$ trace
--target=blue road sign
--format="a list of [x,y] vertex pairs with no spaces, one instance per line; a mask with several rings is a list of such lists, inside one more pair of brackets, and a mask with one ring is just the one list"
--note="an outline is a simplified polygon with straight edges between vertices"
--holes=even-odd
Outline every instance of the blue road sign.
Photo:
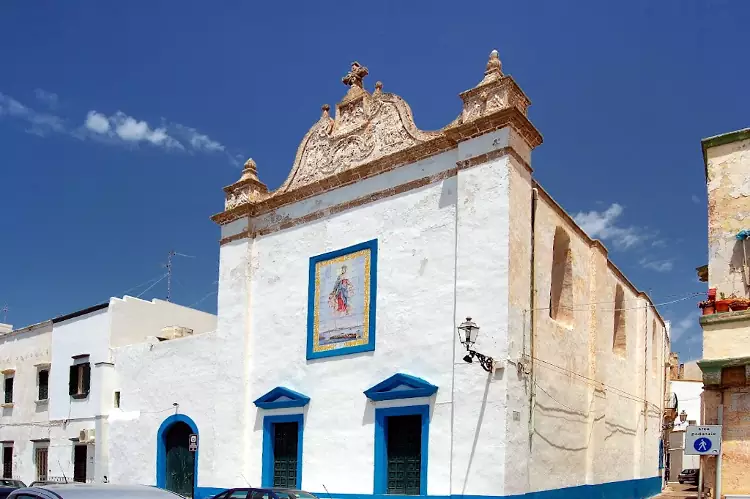
[[712,443],[710,439],[705,437],[702,437],[695,440],[693,444],[695,450],[702,453],[707,452],[711,449]]

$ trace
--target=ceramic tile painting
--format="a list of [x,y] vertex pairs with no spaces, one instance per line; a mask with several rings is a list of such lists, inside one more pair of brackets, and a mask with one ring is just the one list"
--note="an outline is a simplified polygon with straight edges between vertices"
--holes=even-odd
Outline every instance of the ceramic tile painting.
[[342,355],[374,349],[377,240],[364,243],[310,258],[310,272],[308,324],[308,342],[307,359],[337,355]]

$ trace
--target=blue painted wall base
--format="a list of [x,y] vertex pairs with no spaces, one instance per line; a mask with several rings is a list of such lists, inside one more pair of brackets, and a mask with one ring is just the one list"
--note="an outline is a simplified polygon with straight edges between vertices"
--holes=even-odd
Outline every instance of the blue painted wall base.
[[[410,496],[375,494],[343,494],[320,492],[312,492],[321,499],[412,499],[416,497],[428,499],[647,499],[660,493],[662,480],[660,476],[650,478],[613,482],[591,485],[586,485],[528,493],[520,495],[506,496],[457,495]],[[195,499],[207,499],[227,489],[225,488],[197,487]],[[236,487],[243,487],[237,483]]]

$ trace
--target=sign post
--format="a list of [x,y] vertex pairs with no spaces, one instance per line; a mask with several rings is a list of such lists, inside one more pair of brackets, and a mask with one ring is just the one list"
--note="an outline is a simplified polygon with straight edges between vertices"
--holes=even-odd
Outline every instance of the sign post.
[[[685,455],[713,456],[717,457],[717,481],[716,490],[720,492],[720,477],[721,455],[722,433],[722,425],[706,425],[702,426],[688,426],[686,429],[684,451]],[[698,491],[698,498],[702,497],[703,467],[703,459],[701,459],[699,468]],[[723,409],[720,405],[719,410]],[[721,415],[719,420],[721,422]]]
[[189,437],[189,443],[188,448],[189,452],[197,452],[198,448],[198,435],[196,434],[190,434]]

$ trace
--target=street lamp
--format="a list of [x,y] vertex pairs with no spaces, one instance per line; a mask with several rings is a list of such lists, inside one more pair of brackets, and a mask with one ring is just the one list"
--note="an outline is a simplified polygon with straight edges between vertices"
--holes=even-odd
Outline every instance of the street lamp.
[[472,349],[472,347],[476,342],[480,327],[474,322],[473,322],[471,317],[467,317],[465,321],[458,326],[459,334],[459,338],[462,344],[466,347],[467,353],[463,358],[464,362],[468,363],[472,363],[474,358],[478,360],[482,368],[487,372],[493,372],[494,361],[492,357],[486,356]]
[[679,418],[681,423],[685,423],[688,417],[688,415],[684,409],[683,409],[679,415]]

